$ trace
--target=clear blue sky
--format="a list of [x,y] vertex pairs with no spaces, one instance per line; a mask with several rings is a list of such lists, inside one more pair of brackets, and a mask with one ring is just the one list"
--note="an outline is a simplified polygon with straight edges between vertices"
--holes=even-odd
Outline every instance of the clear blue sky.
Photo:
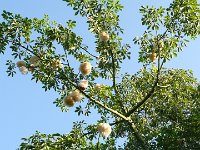
[[[26,76],[21,75],[19,71],[13,78],[7,77],[5,63],[6,59],[10,59],[10,51],[8,48],[5,55],[0,55],[0,92],[1,96],[0,101],[1,105],[0,106],[0,149],[11,150],[15,149],[19,146],[21,137],[27,137],[34,133],[38,130],[44,133],[67,133],[72,126],[72,122],[78,119],[77,115],[73,113],[73,109],[67,113],[63,113],[51,103],[58,97],[58,94],[52,91],[46,92],[42,89],[40,84],[36,84],[35,82],[30,80],[31,78],[30,74]],[[5,0],[0,2],[0,14],[4,10],[10,11],[14,13],[19,13],[23,16],[26,16],[31,18],[35,17],[42,18],[44,14],[48,14],[52,20],[55,20],[59,23],[65,24],[68,19],[76,19],[78,24],[75,32],[84,37],[84,43],[92,47],[95,45],[91,43],[94,38],[92,34],[87,30],[86,18],[75,18],[72,9],[66,6],[66,3],[59,0],[49,1],[51,0],[19,0],[15,1],[11,0]],[[124,41],[132,44],[133,37],[141,35],[145,28],[141,26],[139,11],[139,6],[149,4],[159,6],[159,5],[166,6],[173,0],[164,1],[152,0],[142,0],[138,1],[128,0],[121,0],[125,6],[124,10],[121,14],[121,21],[120,23],[125,30]],[[174,58],[171,62],[166,64],[167,67],[190,69],[194,70],[194,75],[200,80],[200,71],[199,67],[200,61],[199,57],[200,53],[199,49],[200,37],[197,40],[190,42],[183,52],[179,53],[178,58]],[[138,47],[134,46],[132,47],[133,54],[133,59],[130,61],[126,61],[123,66],[123,71],[127,70],[130,74],[136,72],[142,66],[137,63],[137,55]],[[95,120],[96,114],[92,114],[91,118],[85,118],[88,120]],[[1,17],[0,21],[2,21]]]

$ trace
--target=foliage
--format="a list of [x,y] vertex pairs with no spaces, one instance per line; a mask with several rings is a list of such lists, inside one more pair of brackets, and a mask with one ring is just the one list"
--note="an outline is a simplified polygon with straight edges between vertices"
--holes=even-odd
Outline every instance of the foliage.
[[[130,149],[200,149],[200,133],[198,129],[200,126],[199,106],[200,102],[200,85],[191,72],[180,69],[168,69],[163,67],[166,62],[183,50],[190,38],[195,39],[200,33],[199,23],[200,19],[199,12],[199,5],[196,0],[174,0],[168,8],[158,7],[141,6],[140,12],[142,16],[141,23],[148,28],[141,37],[135,37],[132,41],[140,47],[138,62],[143,63],[143,68],[135,74],[131,75],[127,73],[120,76],[120,70],[122,63],[125,59],[131,59],[130,45],[122,42],[120,35],[123,31],[119,24],[119,13],[123,7],[118,0],[63,0],[75,11],[75,15],[79,15],[88,18],[88,30],[92,32],[96,38],[95,40],[97,57],[88,50],[88,46],[84,44],[82,38],[73,31],[76,26],[76,21],[72,20],[68,20],[65,25],[58,24],[54,21],[50,21],[47,15],[42,19],[35,18],[31,19],[9,12],[3,11],[2,16],[5,21],[0,23],[0,53],[4,54],[9,45],[12,52],[12,59],[6,62],[8,76],[14,76],[16,67],[15,63],[17,59],[23,60],[25,64],[32,76],[32,80],[42,83],[45,91],[53,89],[61,95],[53,103],[63,111],[68,111],[68,107],[64,105],[63,98],[74,90],[79,89],[79,82],[83,79],[89,80],[89,87],[85,90],[79,90],[84,97],[74,111],[79,115],[90,116],[91,110],[95,109],[102,118],[90,126],[84,121],[74,123],[74,125],[70,133],[62,135],[60,134],[42,134],[38,131],[33,135],[28,138],[23,138],[19,149],[93,149],[110,149],[114,150],[119,148]],[[85,76],[76,68],[72,67],[69,57],[73,57],[74,61],[78,64],[85,62],[90,62],[96,65],[90,74]],[[112,127],[112,134],[107,138],[100,138],[97,128],[98,124],[103,122],[109,122]],[[103,81],[112,81],[112,85],[101,85],[100,89],[95,88],[96,82],[99,78]],[[102,41],[99,35],[103,32],[107,33],[109,37],[108,41]],[[118,146],[117,140],[121,138],[127,139],[123,145]],[[155,63],[148,57],[154,53],[157,58]],[[56,49],[56,45],[61,45],[63,49],[62,53]],[[30,60],[34,58],[38,58],[34,63]],[[115,78],[121,78],[118,83]]]

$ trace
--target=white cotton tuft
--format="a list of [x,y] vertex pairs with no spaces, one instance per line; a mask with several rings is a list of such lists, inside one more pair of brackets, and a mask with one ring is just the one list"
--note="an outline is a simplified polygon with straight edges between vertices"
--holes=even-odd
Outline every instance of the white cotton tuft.
[[90,63],[88,62],[83,62],[82,64],[81,62],[79,69],[83,75],[89,75],[91,72],[92,67]]
[[73,99],[76,103],[77,102],[80,101],[83,97],[83,96],[80,92],[79,90],[77,90],[73,91],[70,95]]
[[99,36],[100,40],[104,42],[107,42],[109,39],[110,38],[108,33],[104,31],[100,33]]
[[39,57],[35,56],[32,56],[29,60],[30,64],[32,64],[34,66],[38,66],[39,64]]
[[98,125],[98,129],[99,133],[105,137],[108,137],[112,131],[111,126],[107,123],[101,123]]
[[95,90],[100,91],[102,86],[101,84],[96,84],[95,86]]
[[20,67],[19,68],[20,72],[24,75],[26,75],[28,73],[28,69],[24,66]]
[[25,65],[27,64],[23,61],[19,61],[16,63],[17,67],[27,66]]
[[88,86],[88,81],[86,80],[81,80],[78,86],[79,86],[79,89],[84,91]]

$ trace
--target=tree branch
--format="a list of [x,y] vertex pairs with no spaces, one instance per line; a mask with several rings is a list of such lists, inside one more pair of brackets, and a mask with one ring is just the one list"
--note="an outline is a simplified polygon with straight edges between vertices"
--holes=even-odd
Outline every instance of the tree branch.
[[141,101],[133,108],[128,112],[126,113],[128,114],[124,115],[128,117],[133,113],[141,106],[152,96],[155,90],[156,86],[158,82],[158,78],[156,78],[156,80],[152,88],[149,93],[145,96],[143,100]]
[[98,59],[98,57],[92,54],[84,47],[80,46],[80,48],[93,57],[97,59]]
[[[112,49],[110,49],[110,51],[112,62],[112,76],[113,80],[112,78],[113,82],[113,86],[116,96],[118,96],[118,93],[116,85],[116,73],[115,60],[114,55]],[[122,101],[118,100],[119,103],[123,113],[126,114],[126,112],[123,105]]]
[[145,141],[139,134],[134,124],[135,123],[129,122],[129,124],[132,130],[134,135],[140,144],[143,148],[144,150],[148,150],[148,148],[149,150],[148,145]]

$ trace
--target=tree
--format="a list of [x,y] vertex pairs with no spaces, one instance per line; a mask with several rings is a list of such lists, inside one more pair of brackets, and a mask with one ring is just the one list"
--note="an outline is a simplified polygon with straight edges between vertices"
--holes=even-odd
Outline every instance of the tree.
[[[14,76],[17,66],[23,75],[30,71],[32,75],[32,80],[42,83],[45,91],[53,89],[61,95],[53,102],[63,111],[67,111],[76,104],[78,105],[74,111],[79,115],[84,115],[89,116],[92,109],[95,109],[102,118],[98,121],[88,125],[85,121],[76,122],[69,134],[62,135],[57,133],[48,135],[37,132],[32,136],[28,138],[23,138],[19,149],[118,149],[117,139],[122,138],[127,139],[121,147],[125,149],[200,149],[200,143],[199,138],[200,132],[198,129],[200,126],[199,106],[200,88],[199,82],[194,78],[191,72],[180,69],[172,69],[164,68],[165,63],[182,51],[189,39],[194,39],[200,34],[199,22],[200,21],[198,3],[196,0],[174,0],[168,8],[143,6],[141,7],[140,11],[142,15],[142,24],[148,28],[141,37],[136,37],[132,40],[135,44],[139,45],[140,49],[138,61],[143,64],[143,68],[135,74],[131,75],[127,73],[122,75],[120,73],[122,62],[126,59],[130,59],[130,48],[129,44],[123,44],[120,35],[124,33],[119,24],[119,12],[122,11],[123,7],[118,0],[91,0],[64,0],[68,5],[74,9],[76,15],[88,18],[88,29],[95,35],[96,53],[89,51],[88,46],[84,45],[80,36],[73,32],[76,22],[72,20],[67,21],[67,27],[53,22],[46,16],[42,19],[32,18],[34,19],[24,18],[19,15],[4,11],[2,15],[5,21],[0,23],[0,53],[4,53],[8,45],[12,51],[13,60],[7,60],[8,71],[7,69],[8,76]],[[81,65],[79,68],[72,68],[69,57],[73,57],[73,61]],[[96,83],[97,77],[104,81],[112,81],[112,84],[106,84]],[[63,47],[63,52],[59,53],[56,50],[57,43]],[[17,63],[15,59],[21,59]],[[91,65],[96,63],[95,67]]]

